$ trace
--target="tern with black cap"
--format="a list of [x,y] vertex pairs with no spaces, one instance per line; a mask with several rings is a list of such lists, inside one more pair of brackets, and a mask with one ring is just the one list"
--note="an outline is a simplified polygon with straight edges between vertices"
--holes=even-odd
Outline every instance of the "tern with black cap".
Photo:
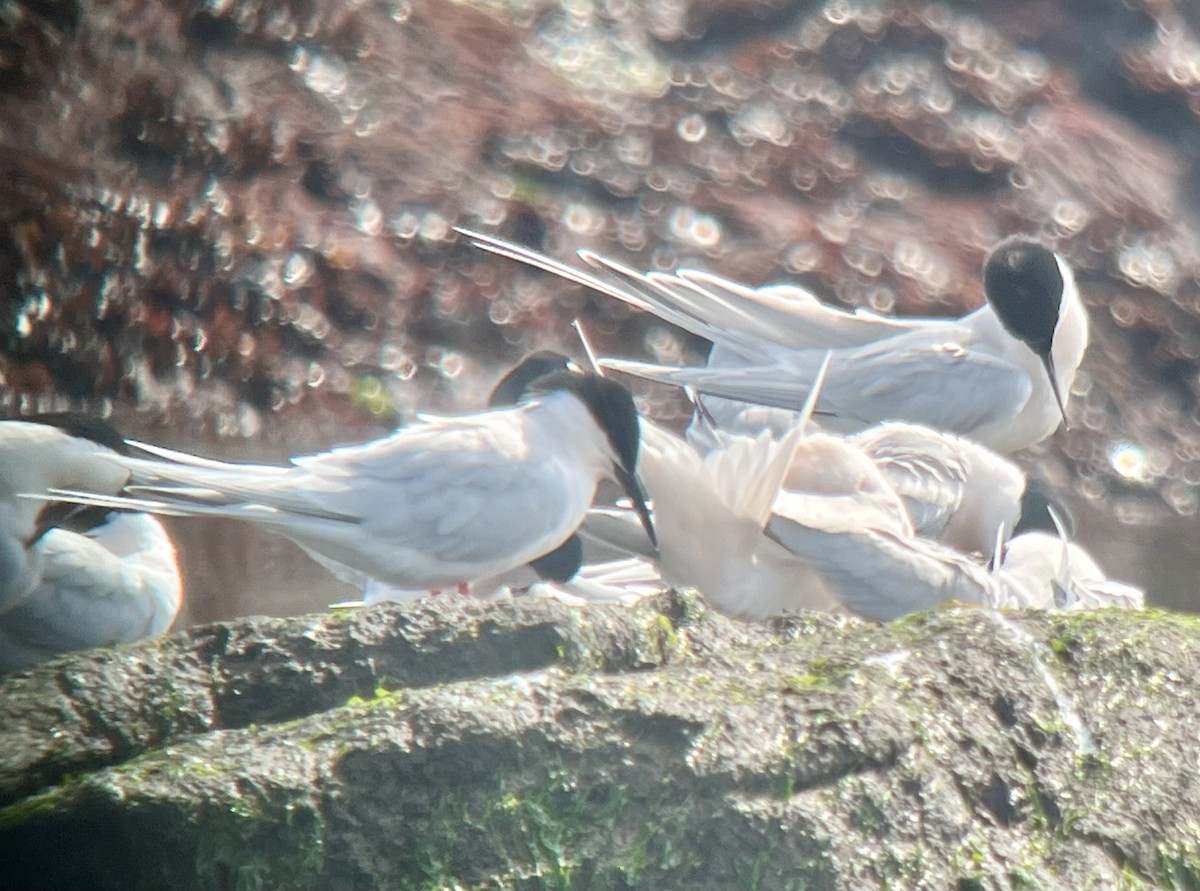
[[537,378],[519,405],[454,417],[420,416],[417,421],[379,440],[293,459],[289,466],[229,464],[146,445],[137,445],[155,458],[114,458],[128,476],[127,495],[114,498],[63,490],[54,495],[76,503],[136,508],[166,515],[226,517],[246,521],[290,538],[347,581],[363,584],[369,579],[404,588],[442,589],[503,572],[548,554],[569,538],[580,524],[603,477],[618,481],[632,500],[653,542],[654,532],[636,471],[640,420],[627,387],[594,375],[559,371]]
[[[683,269],[673,273],[640,273],[590,251],[580,251],[581,258],[603,275],[576,269],[525,248],[477,232],[459,230],[481,248],[536,267],[621,300],[714,342],[706,367],[672,367],[612,358],[602,360],[604,367],[656,381],[692,388],[706,396],[792,410],[803,401],[827,349],[834,351],[829,380],[817,409],[817,419],[827,430],[854,433],[886,420],[907,421],[966,436],[1003,454],[1027,447],[1051,435],[1066,417],[1070,388],[1088,342],[1088,320],[1072,271],[1065,259],[1031,238],[1016,235],[1001,242],[989,253],[982,273],[988,304],[957,319],[891,318],[867,312],[848,312],[823,304],[805,290],[791,286],[750,288],[709,273]],[[723,424],[723,416],[706,397],[705,404]]]

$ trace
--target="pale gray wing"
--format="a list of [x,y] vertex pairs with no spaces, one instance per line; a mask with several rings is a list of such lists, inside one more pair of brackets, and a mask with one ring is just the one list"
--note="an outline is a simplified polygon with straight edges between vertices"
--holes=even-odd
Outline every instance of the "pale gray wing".
[[[132,471],[134,484],[127,489],[134,497],[166,503],[181,513],[229,515],[271,524],[270,515],[360,524],[367,518],[404,511],[418,521],[439,524],[438,532],[449,532],[462,517],[438,509],[438,494],[447,489],[464,488],[450,484],[448,475],[461,473],[465,481],[494,466],[497,439],[518,434],[510,412],[496,412],[470,419],[441,419],[436,423],[415,423],[381,439],[294,459],[290,467],[228,464],[169,453],[173,460],[123,459],[122,463]],[[484,493],[480,490],[467,496],[463,508],[477,507]]]
[[950,601],[992,606],[1003,599],[999,582],[983,569],[950,549],[920,539],[900,537],[877,531],[827,533],[776,515],[768,523],[767,534],[795,556],[809,563],[821,576],[834,594],[850,609],[866,617],[887,621]]
[[642,273],[587,249],[579,250],[579,256],[590,265],[615,277],[614,283],[558,262],[529,248],[482,233],[459,228],[459,232],[486,251],[521,262],[637,307],[690,332],[754,359],[777,349],[830,348],[867,343],[932,322],[924,319],[903,320],[888,318],[867,312],[849,312],[821,303],[812,293],[790,284],[753,288],[707,272],[683,269],[675,273]]
[[[836,351],[826,385],[817,406],[817,421],[827,428],[849,433],[888,420],[903,420],[969,436],[973,430],[1002,418],[1014,417],[1027,402],[1033,388],[1026,372],[1011,363],[978,351],[969,351],[953,343],[896,343],[885,349],[882,342],[867,347]],[[740,368],[671,367],[606,358],[601,360],[602,367],[651,380],[692,388],[707,395],[787,409],[799,408],[807,394],[822,354],[814,351],[796,354],[786,362]]]
[[594,507],[589,510],[579,531],[584,540],[585,548],[585,563],[601,562],[631,555],[651,559],[655,558],[655,550],[649,540],[638,516],[632,509]]
[[715,343],[720,343],[749,357],[789,347],[785,331],[770,319],[762,317],[754,304],[743,301],[729,301],[699,284],[693,279],[657,272],[643,274],[591,251],[581,249],[579,257],[595,268],[604,270],[644,297],[650,311],[660,318]]
[[[132,475],[125,491],[131,498],[143,503],[142,509],[157,513],[185,515],[225,515],[222,511],[228,507],[244,513],[248,507],[260,513],[275,512],[351,522],[356,519],[354,515],[337,515],[321,507],[312,488],[299,484],[304,474],[295,467],[228,464],[187,456],[187,461],[123,457],[117,459]],[[120,499],[110,499],[106,504],[121,506]],[[157,509],[149,503],[158,503],[169,509]]]
[[781,284],[752,288],[710,273],[684,269],[677,272],[674,278],[704,292],[711,300],[719,300],[728,305],[737,307],[773,332],[770,338],[792,349],[827,349],[867,344],[908,330],[942,322],[928,319],[901,319],[882,316],[865,310],[847,311],[825,304],[809,291],[793,285]]
[[369,547],[367,540],[384,541],[392,548],[413,548],[443,561],[487,558],[529,542],[532,533],[546,529],[561,508],[545,494],[563,490],[579,473],[564,460],[527,460],[520,409],[504,409],[466,417],[415,423],[384,439],[297,459],[285,473],[259,473],[259,467],[125,459],[139,480],[149,480],[130,489],[136,500],[98,499],[73,493],[59,497],[83,503],[130,506],[162,514],[233,517],[293,536],[315,552],[336,539],[338,552]]
[[949,437],[931,429],[907,424],[882,424],[850,437],[849,441],[863,451],[876,465],[892,488],[903,501],[918,535],[929,538],[939,538],[955,511],[962,505],[970,464],[954,447]]
[[471,560],[491,557],[527,542],[534,530],[545,529],[563,509],[557,494],[569,488],[580,473],[566,455],[550,454],[544,460],[530,459],[518,408],[455,419],[444,419],[364,447],[335,450],[326,460],[306,462],[301,468],[317,479],[318,505],[334,514],[357,514],[363,532],[384,538],[399,545],[416,547],[447,560]]

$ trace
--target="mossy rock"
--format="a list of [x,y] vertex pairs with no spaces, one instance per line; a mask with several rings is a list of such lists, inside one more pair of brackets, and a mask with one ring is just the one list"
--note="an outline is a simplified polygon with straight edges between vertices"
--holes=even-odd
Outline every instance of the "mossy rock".
[[199,628],[160,642],[69,657],[6,680],[0,688],[0,784],[9,802],[0,819],[1,886],[72,888],[979,888],[1193,888],[1200,880],[1200,831],[1195,772],[1200,625],[1192,618],[1160,613],[1006,614],[970,609],[937,611],[885,626],[826,616],[798,616],[759,626],[728,621],[689,595],[668,595],[630,609],[517,599],[484,603],[452,598],[283,620],[256,620]]

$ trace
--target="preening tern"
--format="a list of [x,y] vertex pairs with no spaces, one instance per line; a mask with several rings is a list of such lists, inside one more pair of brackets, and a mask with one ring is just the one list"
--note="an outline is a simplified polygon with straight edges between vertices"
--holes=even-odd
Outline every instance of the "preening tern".
[[779,441],[766,431],[755,438],[737,437],[701,456],[681,438],[652,424],[645,424],[641,472],[654,507],[654,518],[659,537],[658,565],[665,581],[680,587],[695,587],[718,612],[756,621],[785,612],[806,609],[835,610],[838,605],[810,567],[762,534],[803,432],[799,427]]
[[997,529],[1003,526],[1005,539],[1013,533],[1022,515],[1022,500],[1026,485],[1025,475],[1016,465],[995,452],[968,439],[915,424],[888,422],[848,437],[848,442],[863,451],[877,466],[891,487],[902,499],[918,536],[935,540],[967,554],[977,553],[990,560],[995,547]]
[[[716,610],[753,621],[800,609],[836,610],[838,605],[812,570],[762,533],[763,529],[806,434],[805,426],[817,394],[813,394],[799,413],[797,423],[780,438],[765,430],[755,437],[714,433],[717,444],[701,456],[689,442],[652,423],[643,423],[641,474],[654,507],[654,519],[659,541],[654,561],[668,584],[697,589]],[[583,534],[637,554],[644,545],[629,522],[620,523],[611,511],[592,511],[583,528]]]
[[1017,535],[1004,546],[1005,555],[1002,568],[1021,583],[1029,594],[1029,606],[1041,609],[1095,609],[1109,607],[1138,609],[1144,606],[1144,592],[1132,585],[1109,579],[1089,552],[1073,542],[1067,542],[1055,535],[1039,531]]
[[170,628],[181,605],[182,585],[174,547],[163,527],[155,518],[140,512],[111,511],[100,523],[80,532],[58,527],[48,530],[35,544],[40,573],[24,599],[0,615],[0,673],[30,666],[64,652],[136,641],[161,634]]
[[181,604],[182,587],[174,547],[158,521],[146,514],[85,508],[19,497],[24,493],[44,494],[58,487],[83,487],[110,495],[119,491],[128,474],[110,460],[126,446],[117,432],[101,421],[68,413],[0,421],[0,672],[26,667],[66,651],[137,640],[168,630]]
[[991,570],[956,549],[894,529],[864,527],[855,520],[838,524],[836,516],[789,518],[776,513],[768,523],[767,534],[819,572],[823,580],[846,607],[866,617],[885,621],[951,601],[995,608],[1095,608],[1101,606],[1140,607],[1144,598],[1138,588],[1110,581],[1082,548],[1039,530],[1017,535],[1004,544],[999,568]]

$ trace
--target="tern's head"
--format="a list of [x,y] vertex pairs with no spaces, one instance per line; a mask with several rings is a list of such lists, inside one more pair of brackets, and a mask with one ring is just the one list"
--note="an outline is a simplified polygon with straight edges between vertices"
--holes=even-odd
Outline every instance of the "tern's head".
[[[99,460],[105,477],[116,471],[116,465],[109,465],[102,459],[93,457],[108,450],[125,456],[129,451],[125,439],[107,422],[98,418],[71,412],[36,414],[0,421],[0,438],[5,436],[4,422],[10,421],[40,425],[57,431],[30,443],[31,450],[21,458],[32,465],[47,461],[56,465],[59,477],[46,483],[61,486],[100,485],[93,476]],[[30,545],[52,528],[64,528],[81,534],[108,522],[111,509],[49,501],[39,509],[33,533],[25,543]],[[32,484],[34,473],[31,468],[27,484]],[[96,451],[89,443],[102,448]]]
[[579,534],[573,534],[555,549],[529,562],[529,566],[536,572],[541,579],[554,582],[567,582],[575,576],[583,563],[583,545]]
[[1056,513],[1069,536],[1074,536],[1076,529],[1075,517],[1065,504],[1056,496],[1047,482],[1039,478],[1029,478],[1021,500],[1021,516],[1013,531],[1013,535],[1031,531],[1043,531],[1053,533],[1057,532],[1057,528],[1050,511]]
[[554,373],[568,371],[571,367],[571,363],[567,356],[551,351],[537,351],[526,356],[503,376],[495,386],[489,398],[488,405],[492,407],[514,405],[522,399],[535,381]]
[[1062,313],[1066,289],[1075,287],[1073,275],[1065,262],[1053,252],[1032,238],[1013,235],[997,245],[985,261],[983,279],[987,299],[1007,332],[1027,345],[1041,360],[1049,377],[1053,392],[1066,424],[1065,406],[1055,373],[1052,351],[1055,336]]
[[629,496],[652,543],[657,546],[657,540],[646,503],[645,493],[636,475],[640,435],[639,417],[630,390],[616,381],[593,374],[560,371],[536,379],[529,389],[530,396],[560,390],[570,392],[586,407],[600,430],[604,433],[614,457],[613,474]]

